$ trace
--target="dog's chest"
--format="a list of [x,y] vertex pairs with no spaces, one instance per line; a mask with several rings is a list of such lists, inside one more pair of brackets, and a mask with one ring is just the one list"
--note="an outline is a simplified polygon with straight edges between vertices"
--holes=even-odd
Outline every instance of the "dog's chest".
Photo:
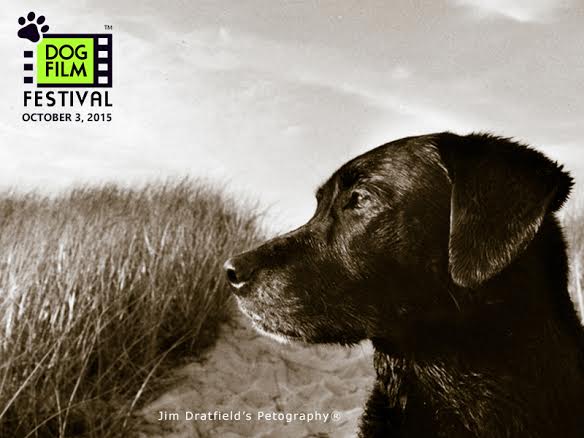
[[505,386],[483,374],[453,370],[440,364],[421,364],[376,353],[375,364],[379,383],[383,385],[388,403],[398,415],[390,421],[400,423],[400,437],[444,437],[453,438],[462,437],[491,438],[521,436],[536,436],[525,433],[525,421],[520,402],[511,398],[505,390]]

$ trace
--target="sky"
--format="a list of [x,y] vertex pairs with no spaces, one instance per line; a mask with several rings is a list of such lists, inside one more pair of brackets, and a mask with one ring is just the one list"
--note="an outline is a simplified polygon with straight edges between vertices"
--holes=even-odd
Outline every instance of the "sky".
[[[147,0],[3,1],[0,7],[0,55],[4,61],[0,76],[0,188],[35,189],[53,193],[79,183],[95,184],[112,181],[128,184],[187,175],[207,177],[239,196],[259,201],[267,209],[266,220],[282,230],[303,223],[315,209],[314,190],[336,168],[348,159],[375,146],[408,135],[448,130],[462,134],[474,131],[488,131],[525,141],[565,164],[584,186],[584,152],[581,143],[584,107],[584,4],[576,0],[368,0],[213,1],[191,0]],[[113,26],[114,52],[114,85],[111,91],[113,121],[109,123],[32,123],[23,121],[22,49],[33,43],[17,38],[18,18],[31,11],[45,15],[52,32],[103,32],[105,23]]]

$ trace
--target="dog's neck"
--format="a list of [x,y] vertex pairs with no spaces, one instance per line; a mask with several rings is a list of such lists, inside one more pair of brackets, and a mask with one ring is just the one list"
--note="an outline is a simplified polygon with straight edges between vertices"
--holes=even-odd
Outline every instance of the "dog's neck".
[[[397,421],[410,421],[408,411],[415,412],[419,417],[416,421],[427,424],[444,424],[437,429],[445,427],[455,436],[470,436],[483,437],[486,429],[498,437],[509,436],[523,436],[522,432],[533,427],[542,427],[548,420],[544,418],[538,419],[539,425],[527,425],[524,421],[531,421],[522,417],[522,400],[509,400],[513,393],[500,390],[498,380],[485,373],[462,372],[442,363],[423,363],[401,358],[396,358],[376,349],[374,363],[378,378],[377,382],[385,398]],[[498,406],[505,407],[499,411]]]
[[[471,294],[468,301],[459,300],[460,310],[454,313],[429,311],[417,313],[405,323],[396,324],[386,317],[370,337],[375,350],[374,361],[378,383],[391,408],[403,413],[412,406],[411,411],[434,417],[446,427],[453,424],[474,436],[485,436],[481,430],[497,431],[497,436],[523,436],[524,430],[542,430],[542,436],[551,436],[562,410],[573,410],[575,420],[583,406],[584,383],[581,374],[584,364],[584,332],[576,314],[567,289],[565,246],[562,239],[556,239],[555,246],[536,237],[533,243],[517,261],[491,283],[475,290],[457,290],[459,294],[469,293],[481,297],[489,296],[492,291],[508,291],[508,295],[499,300],[473,303]],[[522,406],[535,388],[545,389],[546,397],[537,397],[538,403],[531,406],[534,415],[522,419]],[[547,236],[562,232],[554,219],[543,224]],[[556,412],[547,412],[559,399],[563,407]],[[545,270],[547,276],[536,275],[526,268]],[[565,425],[567,431],[577,425]],[[562,360],[562,367],[557,367],[557,360]]]
[[[549,215],[542,225],[539,233],[521,256],[496,277],[475,289],[464,289],[443,278],[436,280],[422,279],[411,287],[430,289],[433,296],[447,298],[437,305],[423,307],[413,307],[400,315],[389,317],[392,313],[391,309],[381,309],[376,322],[367,330],[376,350],[397,358],[431,361],[448,360],[459,354],[481,357],[504,354],[508,349],[513,356],[518,348],[536,346],[548,337],[558,333],[572,338],[584,351],[584,332],[571,301],[567,286],[567,261],[566,248],[559,225],[553,215]],[[448,303],[448,297],[452,297],[452,302]],[[547,276],[541,275],[542,270]]]
[[[374,366],[377,376],[377,383],[389,408],[400,423],[411,416],[408,412],[415,412],[419,417],[416,421],[440,424],[455,436],[497,437],[524,436],[524,430],[543,430],[541,437],[552,436],[548,433],[554,430],[555,419],[547,410],[550,400],[566,400],[565,405],[574,412],[574,418],[581,414],[577,406],[582,407],[583,382],[574,367],[576,353],[572,350],[566,358],[569,363],[564,373],[557,373],[557,368],[545,362],[543,354],[539,365],[530,364],[527,370],[522,363],[524,354],[532,353],[527,351],[519,352],[519,361],[509,360],[504,369],[491,369],[492,362],[483,366],[476,356],[469,361],[459,355],[429,361],[415,357],[406,357],[395,351],[395,347],[386,341],[375,338]],[[544,388],[550,398],[532,406],[534,416],[525,417],[523,408],[525,399],[534,388]],[[551,352],[538,352],[558,357],[565,349],[561,347]],[[566,387],[566,381],[572,382],[572,387]],[[485,431],[489,431],[490,435],[485,435]]]

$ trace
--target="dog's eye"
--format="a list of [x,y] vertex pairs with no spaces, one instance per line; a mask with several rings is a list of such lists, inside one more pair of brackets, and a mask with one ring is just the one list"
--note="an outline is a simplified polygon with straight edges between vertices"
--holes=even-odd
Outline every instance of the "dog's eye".
[[353,191],[350,196],[344,207],[344,209],[357,209],[362,207],[364,203],[368,198],[368,196],[364,193],[360,191]]

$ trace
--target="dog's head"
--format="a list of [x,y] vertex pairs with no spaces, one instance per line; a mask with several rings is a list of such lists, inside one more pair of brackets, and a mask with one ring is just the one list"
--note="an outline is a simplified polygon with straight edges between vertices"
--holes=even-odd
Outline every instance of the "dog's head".
[[396,329],[408,319],[457,311],[451,290],[474,290],[494,279],[520,256],[537,233],[545,216],[557,210],[568,196],[572,182],[568,174],[537,151],[506,139],[476,134],[463,137],[447,133],[400,139],[376,148],[342,165],[316,193],[317,207],[313,217],[301,227],[227,261],[224,267],[240,307],[259,331],[281,340],[351,343],[376,336],[380,330]]

